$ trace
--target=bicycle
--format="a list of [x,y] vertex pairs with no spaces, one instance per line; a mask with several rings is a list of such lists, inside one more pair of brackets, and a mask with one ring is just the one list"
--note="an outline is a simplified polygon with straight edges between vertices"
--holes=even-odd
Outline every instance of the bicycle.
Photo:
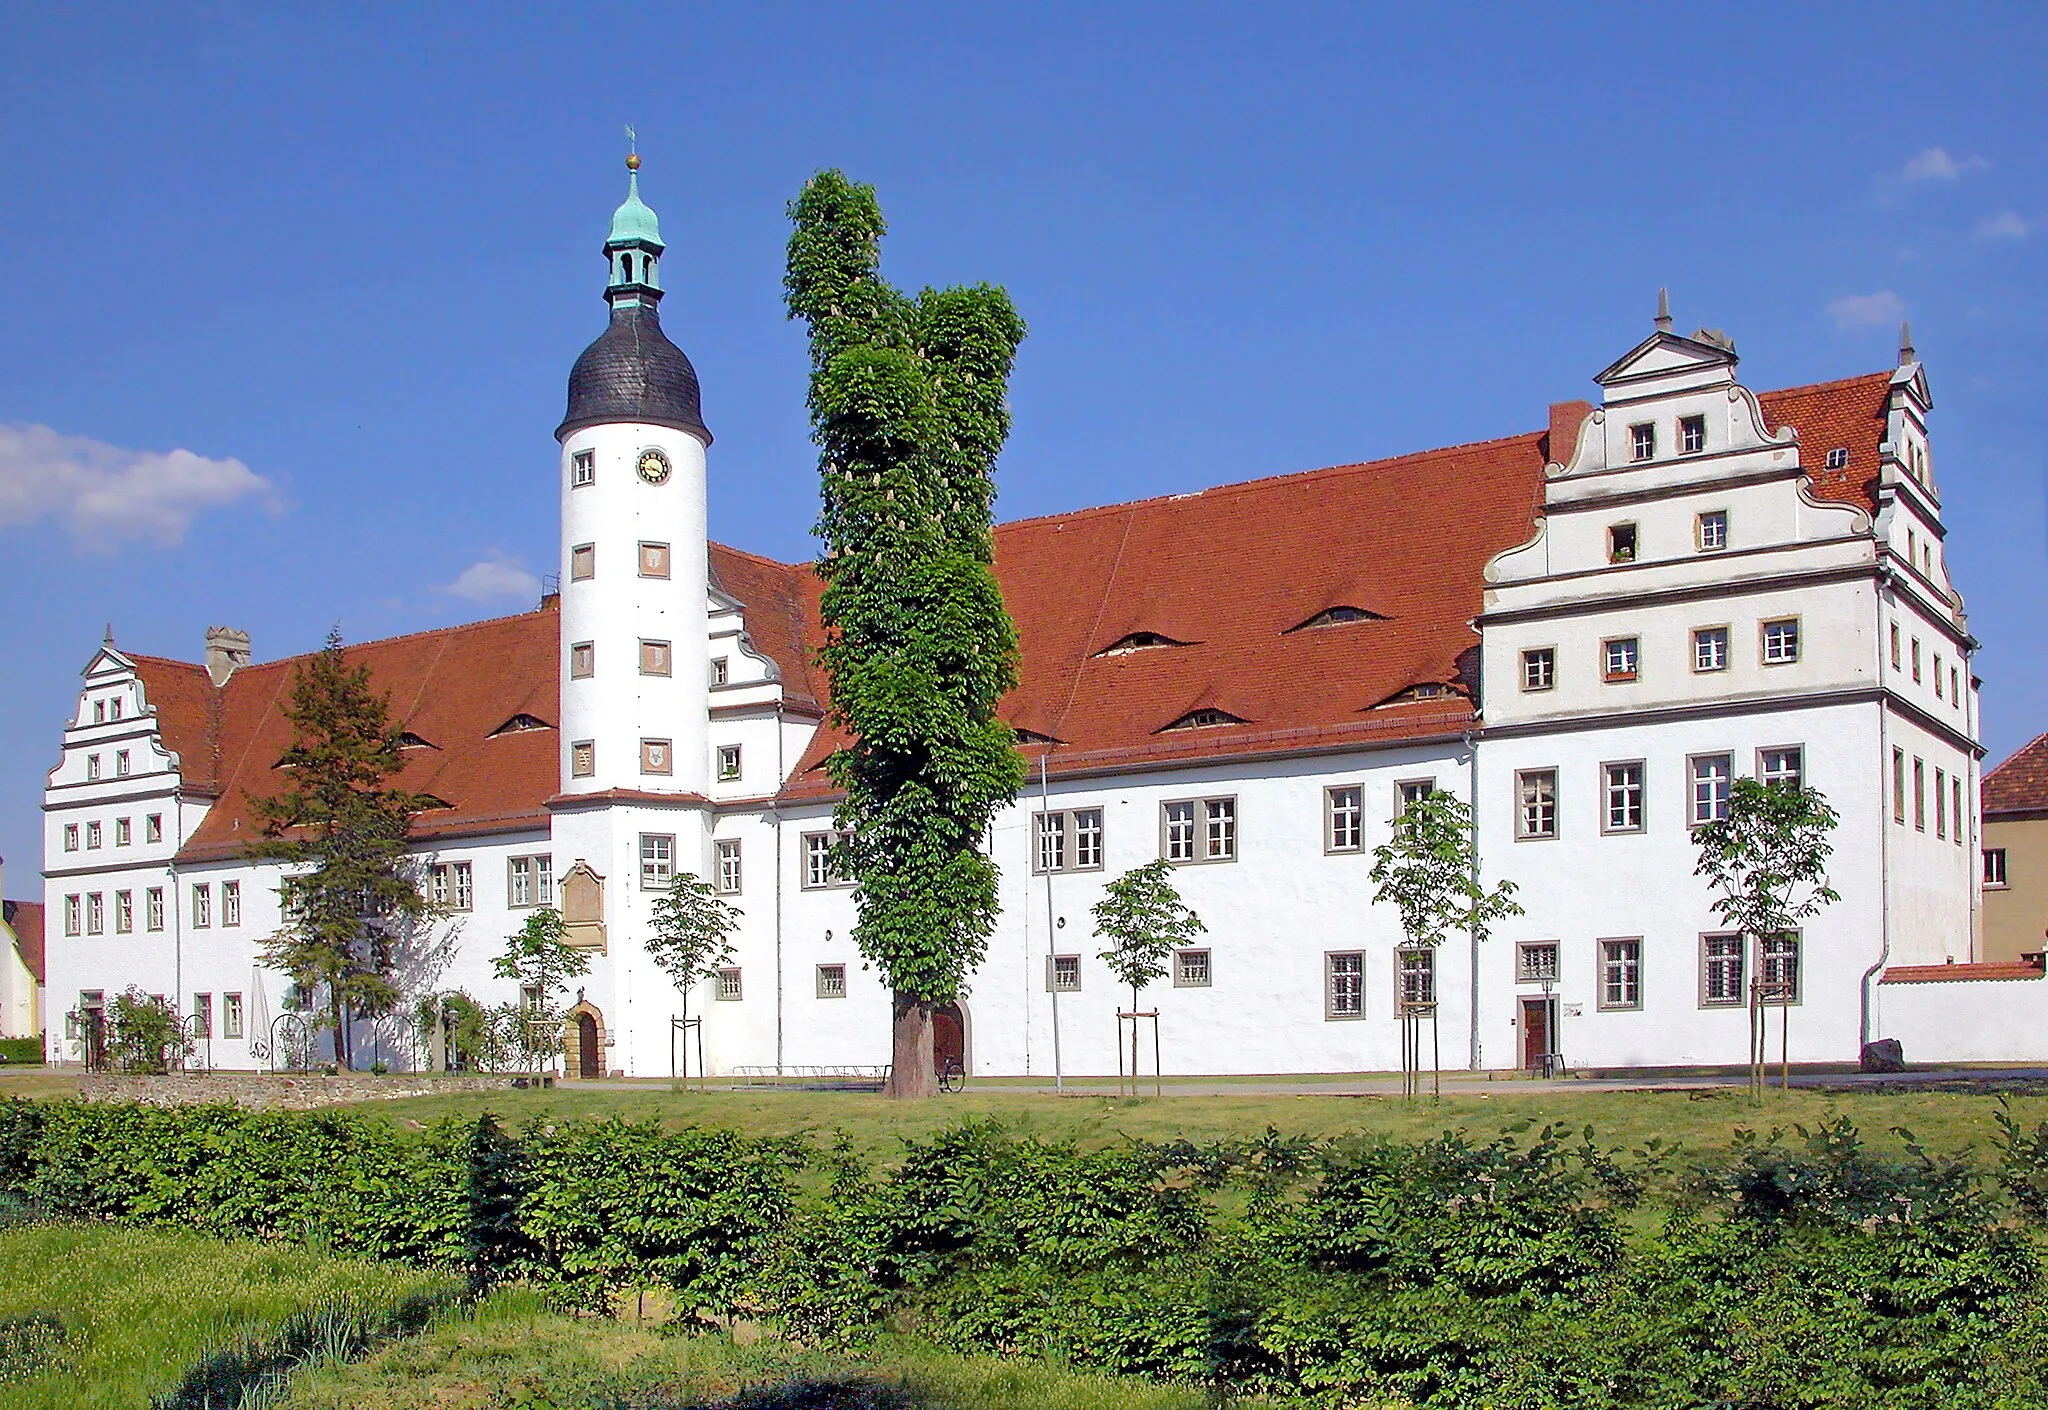
[[965,1075],[963,1066],[959,1059],[948,1057],[944,1063],[938,1076],[938,1083],[940,1091],[948,1094],[957,1093],[963,1089]]

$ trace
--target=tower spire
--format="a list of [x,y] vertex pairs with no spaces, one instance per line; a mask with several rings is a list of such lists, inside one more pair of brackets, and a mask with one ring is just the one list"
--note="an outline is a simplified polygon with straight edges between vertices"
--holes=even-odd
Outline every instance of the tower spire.
[[1898,364],[1903,367],[1917,361],[1917,353],[1913,344],[1910,323],[1902,321],[1898,354]]
[[1657,312],[1654,322],[1658,332],[1671,332],[1673,324],[1667,287],[1659,287]]
[[611,271],[605,298],[614,309],[656,304],[660,301],[659,260],[665,247],[661,241],[657,216],[640,198],[636,181],[641,164],[635,128],[628,126],[629,152],[625,160],[630,179],[627,198],[615,211],[605,248]]

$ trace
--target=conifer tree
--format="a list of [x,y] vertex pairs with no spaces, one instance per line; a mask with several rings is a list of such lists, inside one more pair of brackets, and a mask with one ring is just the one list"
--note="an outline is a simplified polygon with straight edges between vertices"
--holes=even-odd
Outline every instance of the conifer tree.
[[985,951],[997,914],[997,868],[980,848],[991,816],[1016,796],[1024,770],[995,706],[1016,681],[1017,639],[992,570],[993,465],[1009,431],[1006,385],[1025,328],[1003,290],[985,285],[902,294],[881,278],[878,250],[885,226],[873,188],[829,170],[812,178],[794,201],[785,285],[789,312],[810,327],[812,436],[821,448],[824,650],[834,721],[851,739],[827,764],[844,797],[835,818],[846,832],[842,864],[857,883],[855,943],[893,993],[891,1095],[922,1096],[935,1092],[931,1024],[935,1009],[954,1000]]
[[338,627],[330,632],[321,651],[297,665],[283,712],[296,736],[279,763],[284,786],[272,796],[249,799],[264,834],[246,853],[252,858],[282,863],[286,870],[279,887],[283,925],[264,947],[262,962],[289,975],[308,994],[323,990],[339,1065],[349,1066],[348,1018],[385,1012],[400,996],[393,978],[394,946],[429,910],[410,867],[406,841],[412,816],[432,800],[388,785],[403,766],[402,728],[390,719],[388,696],[373,690],[367,665],[348,665]]

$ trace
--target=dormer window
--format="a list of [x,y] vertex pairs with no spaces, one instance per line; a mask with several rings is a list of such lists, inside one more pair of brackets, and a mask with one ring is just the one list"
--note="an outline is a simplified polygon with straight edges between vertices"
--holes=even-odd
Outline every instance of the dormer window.
[[505,734],[550,729],[548,723],[531,714],[522,712],[512,716],[491,733],[491,737]]
[[1210,728],[1247,723],[1241,719],[1219,709],[1205,708],[1189,712],[1165,727],[1161,732]]
[[1837,470],[1847,468],[1849,459],[1849,451],[1847,447],[1836,447],[1828,451],[1825,460],[1826,469]]
[[1318,613],[1290,630],[1294,631],[1356,622],[1386,620],[1379,614],[1353,605],[1336,605]]
[[1144,650],[1181,646],[1188,644],[1154,632],[1141,631],[1128,634],[1096,654],[1100,656],[1122,655]]
[[1656,451],[1656,429],[1654,423],[1644,423],[1631,426],[1631,459],[1635,461],[1644,461],[1654,458]]
[[1635,561],[1637,556],[1637,526],[1632,523],[1612,525],[1608,531],[1608,562],[1613,563],[1627,563]]
[[413,732],[405,731],[399,737],[399,744],[402,749],[427,748],[433,747],[430,742]]
[[1706,447],[1706,418],[1702,415],[1680,417],[1679,424],[1680,446],[1681,453],[1688,454],[1702,453]]
[[1027,745],[1054,745],[1060,742],[1055,737],[1023,727],[1017,727],[1014,731],[1015,743]]

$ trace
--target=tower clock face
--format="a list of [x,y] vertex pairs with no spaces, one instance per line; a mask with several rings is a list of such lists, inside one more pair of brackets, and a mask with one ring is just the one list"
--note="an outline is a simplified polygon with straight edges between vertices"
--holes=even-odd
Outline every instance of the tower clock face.
[[671,464],[664,452],[657,448],[648,448],[640,453],[637,462],[638,475],[649,485],[658,485],[664,483],[671,473]]

